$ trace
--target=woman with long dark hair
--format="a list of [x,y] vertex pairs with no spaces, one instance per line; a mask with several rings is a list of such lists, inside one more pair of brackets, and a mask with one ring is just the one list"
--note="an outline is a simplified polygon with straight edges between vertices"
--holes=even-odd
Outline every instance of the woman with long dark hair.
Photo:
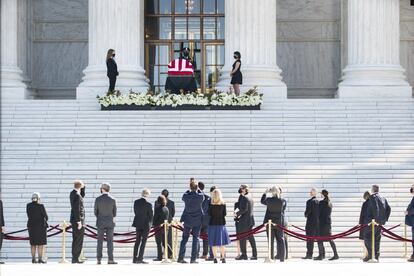
[[116,79],[119,74],[118,70],[117,65],[114,59],[115,57],[115,50],[113,49],[109,49],[107,52],[106,60],[107,70],[107,75],[109,79],[109,85],[108,94],[112,94],[113,93],[115,89]]
[[231,83],[233,86],[234,91],[237,96],[240,95],[240,85],[242,85],[242,81],[241,64],[241,56],[240,52],[236,51],[234,53],[234,57],[235,61],[233,64],[231,74],[230,72],[231,79]]
[[[331,226],[332,223],[331,220],[332,205],[330,199],[328,191],[324,189],[321,193],[323,198],[319,203],[319,236],[324,237],[328,237],[332,235]],[[314,260],[323,260],[325,257],[325,249],[322,241],[318,241],[319,252],[319,256],[315,257]],[[329,259],[330,261],[339,259],[337,252],[336,246],[333,240],[330,240],[329,242],[333,250],[334,256]]]

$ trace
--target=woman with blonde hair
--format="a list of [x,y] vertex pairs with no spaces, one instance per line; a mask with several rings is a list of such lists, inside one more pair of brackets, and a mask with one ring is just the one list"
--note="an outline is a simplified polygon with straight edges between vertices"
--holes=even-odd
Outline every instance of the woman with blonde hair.
[[209,207],[208,211],[210,218],[208,230],[208,238],[209,244],[212,248],[214,259],[214,263],[218,263],[217,256],[217,251],[220,250],[221,256],[221,262],[225,264],[225,246],[230,244],[230,240],[228,232],[225,225],[226,225],[225,216],[226,218],[226,206],[222,197],[222,193],[219,189],[215,189],[212,193],[212,198]]

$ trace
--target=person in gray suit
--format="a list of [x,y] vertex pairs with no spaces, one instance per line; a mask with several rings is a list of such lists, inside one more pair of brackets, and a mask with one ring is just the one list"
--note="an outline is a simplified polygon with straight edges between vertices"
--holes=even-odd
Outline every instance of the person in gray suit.
[[97,251],[97,264],[101,264],[103,245],[104,238],[106,234],[108,258],[108,264],[118,264],[114,261],[113,252],[113,239],[115,223],[114,222],[114,218],[117,212],[116,201],[109,193],[111,187],[109,183],[103,183],[100,188],[101,192],[100,196],[96,198],[94,208],[94,213],[97,219],[96,224],[98,234]]

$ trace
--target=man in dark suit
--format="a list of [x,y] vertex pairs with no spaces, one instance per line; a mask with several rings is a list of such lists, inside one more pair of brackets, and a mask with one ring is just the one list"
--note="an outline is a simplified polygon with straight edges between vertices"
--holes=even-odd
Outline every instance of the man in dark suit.
[[138,264],[147,264],[143,259],[146,244],[149,233],[152,223],[153,217],[152,204],[147,201],[150,195],[150,190],[144,189],[142,192],[142,198],[135,201],[134,204],[134,211],[135,217],[132,226],[136,228],[136,239],[134,247],[133,263]]
[[70,222],[72,226],[72,263],[84,263],[81,261],[79,259],[83,245],[84,235],[85,227],[84,229],[85,221],[85,213],[83,199],[85,195],[85,186],[83,182],[77,179],[74,183],[74,188],[70,194],[70,201],[71,207]]
[[[170,199],[169,196],[169,191],[166,189],[164,189],[161,193],[166,199],[167,200],[167,204],[166,207],[168,208],[169,212],[168,222],[171,223],[175,215],[175,202]],[[173,256],[172,251],[173,246],[172,239],[172,227],[169,227],[168,232],[168,256],[171,257]]]
[[[208,233],[208,229],[210,217],[208,214],[208,210],[211,199],[210,195],[205,194],[204,200],[202,204],[203,214],[201,229],[200,233],[202,234],[206,234]],[[204,239],[202,242],[203,246],[202,257],[200,258],[207,259],[207,255],[209,251],[208,239]],[[204,191],[205,186],[203,182],[198,182],[198,186],[201,191]],[[200,248],[199,246],[198,254],[199,254]],[[211,254],[210,257],[212,257]]]
[[[265,191],[266,192],[262,195],[261,202],[262,204],[267,206],[267,207],[264,219],[264,223],[267,223],[269,219],[274,223],[281,226],[285,226],[285,219],[284,215],[287,203],[281,196],[281,189],[277,185]],[[284,262],[286,256],[285,249],[284,233],[281,229],[273,225],[271,233],[267,232],[268,239],[270,239],[271,245],[271,255],[273,260],[274,252],[274,240],[276,237],[277,249],[278,253],[277,258],[282,262]],[[267,197],[267,193],[271,193],[273,197]]]
[[[311,198],[307,201],[306,205],[306,209],[304,214],[307,220],[306,221],[306,226],[305,228],[307,237],[308,236],[317,236],[318,234],[319,222],[319,211],[318,204],[319,202],[316,197],[318,191],[314,188],[312,188],[310,192],[310,196]],[[307,251],[306,256],[301,259],[312,259],[314,246],[314,241],[312,240],[308,240],[307,243]],[[322,251],[319,247],[319,256],[322,252]]]
[[[250,194],[248,185],[241,185],[239,188],[238,209],[235,214],[236,218],[236,233],[239,234],[252,230],[255,223],[253,213],[253,200]],[[237,260],[247,260],[247,241],[248,239],[252,249],[252,256],[251,260],[257,260],[257,251],[255,239],[253,235],[244,239],[239,239],[241,255],[235,259]]]
[[103,244],[104,238],[106,233],[108,260],[108,264],[118,264],[114,261],[113,252],[113,239],[115,223],[113,218],[116,217],[117,208],[116,205],[116,200],[109,194],[111,187],[109,183],[103,183],[100,189],[102,194],[95,200],[94,209],[94,213],[97,219],[96,223],[98,235],[97,248],[97,264],[101,264]]
[[181,244],[180,245],[179,256],[177,262],[180,263],[187,263],[184,259],[185,255],[186,247],[190,234],[191,233],[193,237],[192,245],[191,258],[191,263],[197,263],[197,258],[199,243],[199,237],[202,220],[203,212],[202,208],[202,204],[204,200],[204,193],[198,189],[198,185],[192,178],[190,181],[190,190],[185,193],[182,198],[185,205],[183,213],[181,219],[184,225]]
[[[368,202],[368,206],[366,211],[367,221],[371,222],[373,219],[378,224],[375,228],[375,233],[374,231],[375,238],[374,251],[375,249],[374,256],[377,261],[380,255],[380,248],[381,232],[380,225],[385,225],[389,218],[391,211],[391,209],[386,199],[379,195],[379,185],[373,185],[371,189],[371,193],[372,193]],[[365,262],[369,261],[372,257],[372,231],[365,231],[364,235],[364,239],[365,245],[367,249],[368,255],[362,260]]]
[[[2,200],[0,200],[0,251],[1,251],[3,240],[3,236],[5,232],[5,223],[4,219],[3,204]],[[4,264],[4,262],[2,261],[0,261],[0,264]]]
[[406,212],[405,213],[406,216],[405,223],[407,226],[411,226],[412,232],[412,237],[413,243],[412,241],[413,252],[409,260],[408,258],[409,263],[410,262],[414,262],[414,185],[412,185],[411,189],[410,187],[410,192],[413,197],[410,203],[407,208]]

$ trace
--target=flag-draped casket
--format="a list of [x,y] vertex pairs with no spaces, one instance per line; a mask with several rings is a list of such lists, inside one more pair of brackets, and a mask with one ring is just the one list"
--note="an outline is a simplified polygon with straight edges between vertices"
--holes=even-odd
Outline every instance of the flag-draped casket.
[[192,64],[188,60],[184,59],[175,59],[168,64],[168,75],[165,86],[166,91],[171,92],[169,93],[180,94],[181,89],[185,93],[191,92],[195,92],[197,90],[197,86],[196,81],[194,77],[194,72]]

